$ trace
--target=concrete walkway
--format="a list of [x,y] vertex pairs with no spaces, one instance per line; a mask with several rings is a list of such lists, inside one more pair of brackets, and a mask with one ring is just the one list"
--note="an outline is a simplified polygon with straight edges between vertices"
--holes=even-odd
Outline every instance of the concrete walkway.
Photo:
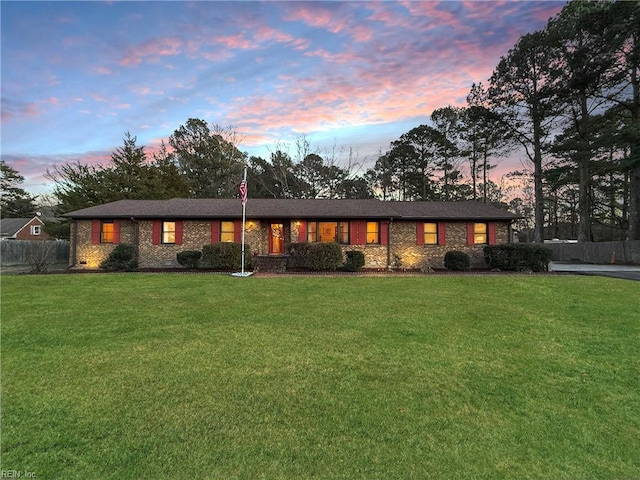
[[598,275],[640,281],[640,265],[627,265],[605,264],[587,264],[577,263],[551,262],[549,265],[549,272],[559,272],[582,275]]

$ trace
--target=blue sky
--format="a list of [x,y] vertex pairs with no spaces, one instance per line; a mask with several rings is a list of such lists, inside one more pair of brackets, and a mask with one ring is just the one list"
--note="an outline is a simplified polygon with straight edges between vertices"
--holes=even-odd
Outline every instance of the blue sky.
[[291,144],[302,134],[321,152],[336,146],[341,150],[353,149],[361,162],[374,163],[378,151],[413,127],[427,122],[432,110],[449,105],[463,106],[472,82],[486,83],[496,65],[522,34],[542,28],[566,2],[536,1],[402,1],[259,2],[91,1],[59,2],[1,1],[1,35],[2,159],[26,177],[25,188],[32,193],[46,192],[51,186],[43,176],[48,167],[71,162],[106,164],[128,130],[150,153],[191,117],[238,131],[241,150],[267,159],[278,143]]

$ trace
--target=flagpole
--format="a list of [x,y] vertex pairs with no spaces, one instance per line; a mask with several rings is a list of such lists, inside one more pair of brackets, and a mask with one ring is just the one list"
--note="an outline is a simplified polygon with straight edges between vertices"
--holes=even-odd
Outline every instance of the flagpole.
[[[241,252],[241,276],[245,276],[245,234],[246,212],[246,194],[242,201],[242,228],[241,239],[242,243]],[[245,166],[244,172],[243,181],[246,186],[247,170]]]
[[245,272],[245,240],[246,218],[247,187],[246,178],[247,180],[247,169],[245,166],[243,179],[240,185],[239,191],[242,205],[242,221],[241,244],[241,272],[232,273],[231,276],[241,277],[250,276],[254,272]]

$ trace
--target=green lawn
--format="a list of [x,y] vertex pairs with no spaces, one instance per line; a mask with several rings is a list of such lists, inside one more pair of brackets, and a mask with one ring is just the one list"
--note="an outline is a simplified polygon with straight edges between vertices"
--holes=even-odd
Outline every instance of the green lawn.
[[2,471],[32,472],[39,479],[204,479],[639,479],[640,473],[640,291],[638,283],[615,279],[548,275],[379,277],[235,277],[217,275],[143,274],[2,276]]

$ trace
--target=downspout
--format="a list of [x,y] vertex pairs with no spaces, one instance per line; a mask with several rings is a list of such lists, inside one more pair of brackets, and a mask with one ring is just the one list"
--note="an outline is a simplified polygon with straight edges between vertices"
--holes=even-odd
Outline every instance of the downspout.
[[137,221],[134,217],[130,217],[130,221],[134,223],[134,225],[133,242],[136,254],[136,259],[139,265],[140,260],[139,245],[139,221]]
[[77,258],[76,254],[77,250],[77,233],[78,229],[77,224],[77,220],[73,219],[71,221],[70,241],[69,262],[67,269],[71,269],[76,266],[77,262]]
[[386,265],[387,270],[391,270],[391,226],[393,222],[393,217],[390,217],[390,219],[387,228],[388,228],[387,237],[387,267]]

